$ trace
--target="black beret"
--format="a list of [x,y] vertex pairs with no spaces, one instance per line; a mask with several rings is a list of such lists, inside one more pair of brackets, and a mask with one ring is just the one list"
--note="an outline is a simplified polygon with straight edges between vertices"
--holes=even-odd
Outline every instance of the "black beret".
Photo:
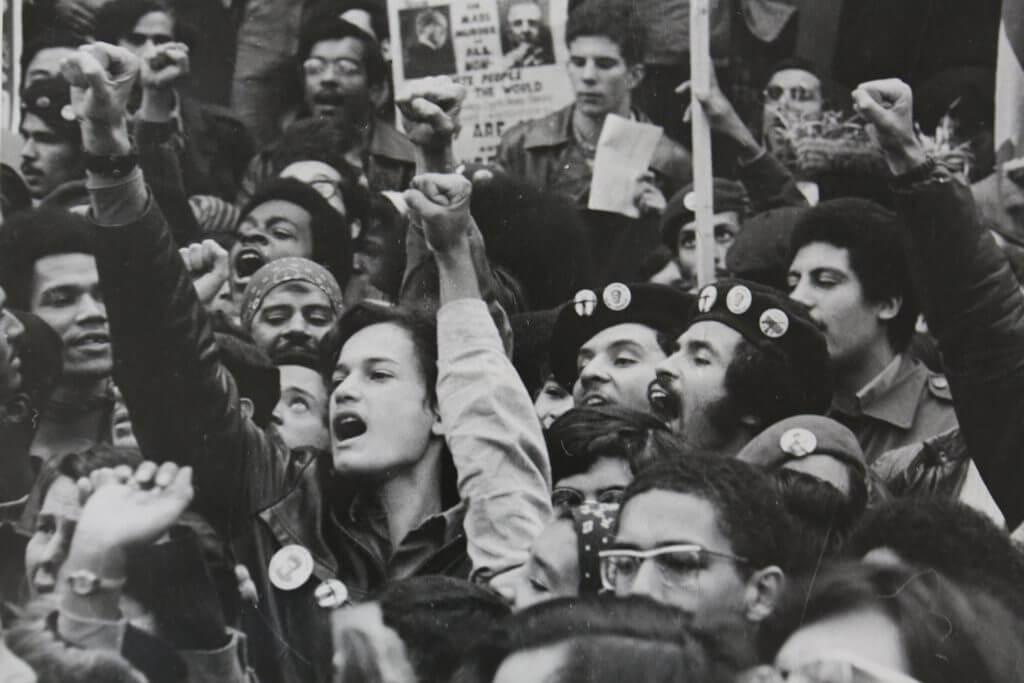
[[551,335],[550,356],[551,370],[556,380],[567,389],[571,389],[578,375],[577,358],[580,347],[600,331],[619,324],[633,323],[645,325],[674,339],[686,328],[694,306],[695,297],[681,290],[665,285],[645,283],[632,284],[612,283],[599,292],[588,289],[580,290],[571,301],[560,310]]
[[[677,245],[679,231],[686,224],[695,220],[695,212],[691,209],[695,200],[693,196],[694,186],[690,183],[670,198],[662,215],[660,224],[662,242],[674,251]],[[741,224],[750,209],[750,201],[746,189],[742,183],[724,178],[713,178],[713,211],[717,213],[737,211]]]
[[61,76],[42,78],[34,81],[22,92],[21,113],[36,115],[58,134],[68,139],[76,141],[80,138],[79,123],[70,102],[70,86]]
[[785,288],[790,261],[790,243],[797,221],[808,211],[808,207],[781,207],[756,214],[747,219],[726,255],[726,266],[728,271],[738,278],[747,279],[780,289]]
[[698,293],[696,310],[690,325],[703,321],[716,321],[735,329],[748,341],[759,348],[784,355],[808,377],[829,377],[829,359],[826,340],[823,333],[810,317],[806,306],[790,298],[780,291],[749,280],[727,279],[703,287]]

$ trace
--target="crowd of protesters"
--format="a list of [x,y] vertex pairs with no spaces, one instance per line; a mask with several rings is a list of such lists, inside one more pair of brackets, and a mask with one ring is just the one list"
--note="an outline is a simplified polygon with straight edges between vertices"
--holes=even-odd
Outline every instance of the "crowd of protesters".
[[[20,168],[3,167],[0,250],[0,682],[567,682],[1015,683],[1024,680],[1024,549],[1014,539],[1024,520],[1024,237],[1014,165],[997,165],[992,137],[996,2],[936,12],[926,30],[904,37],[887,3],[842,11],[841,57],[822,70],[804,38],[823,12],[760,0],[713,2],[711,88],[691,93],[713,130],[713,282],[698,282],[698,232],[688,125],[691,98],[683,26],[674,2],[573,1],[563,35],[574,104],[506,130],[492,163],[464,163],[453,151],[466,89],[446,77],[428,77],[393,92],[385,5],[362,2],[242,2],[232,71],[209,32],[228,28],[231,4],[149,0],[41,0],[27,5],[22,67]],[[648,168],[631,188],[637,218],[587,208],[601,132],[610,114],[663,126]],[[555,52],[538,3],[516,0],[510,9],[509,68],[551,64]]]

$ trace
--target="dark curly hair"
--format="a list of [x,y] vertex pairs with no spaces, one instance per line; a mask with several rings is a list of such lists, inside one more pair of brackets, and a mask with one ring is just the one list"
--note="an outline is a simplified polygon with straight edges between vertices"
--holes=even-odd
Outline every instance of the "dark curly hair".
[[619,46],[624,61],[630,65],[643,63],[646,40],[646,31],[632,3],[621,0],[587,0],[572,10],[568,18],[565,41],[568,46],[577,38],[599,36],[606,37]]
[[866,301],[878,303],[893,297],[903,298],[898,314],[887,324],[887,335],[895,351],[902,352],[910,342],[919,310],[917,299],[912,285],[907,257],[906,229],[898,215],[870,200],[852,197],[845,197],[822,202],[801,215],[796,224],[790,247],[790,262],[804,246],[816,242],[829,244],[848,251],[851,268],[861,283]]

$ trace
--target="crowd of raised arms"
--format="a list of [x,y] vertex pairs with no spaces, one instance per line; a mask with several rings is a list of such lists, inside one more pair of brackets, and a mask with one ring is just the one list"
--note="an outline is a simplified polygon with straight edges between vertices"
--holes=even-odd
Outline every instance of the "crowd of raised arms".
[[[420,41],[400,51],[383,0],[25,0],[21,57],[17,149],[4,151],[0,236],[0,683],[629,683],[1020,683],[1024,677],[1024,532],[1024,377],[1024,179],[993,147],[998,1],[713,0],[710,88],[690,88],[685,0],[572,0],[564,25],[548,28],[554,1],[501,0],[505,69],[566,69],[572,104],[506,128],[489,163],[458,158],[455,143],[468,118],[467,89],[448,75],[428,75],[393,86],[391,55],[413,76],[441,69],[454,15],[433,5],[408,22]],[[609,115],[661,126],[647,170],[627,184],[626,212],[589,209]],[[701,110],[711,130],[713,225],[697,224],[690,119]]]

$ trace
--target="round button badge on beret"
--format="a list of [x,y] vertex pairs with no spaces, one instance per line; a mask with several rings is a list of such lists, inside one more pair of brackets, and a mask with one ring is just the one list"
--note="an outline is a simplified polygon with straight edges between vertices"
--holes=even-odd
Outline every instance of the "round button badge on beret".
[[305,548],[296,544],[292,544],[283,547],[272,556],[268,568],[269,576],[272,584],[280,590],[289,591],[294,590],[305,584],[313,572],[314,564],[311,553]]
[[726,297],[726,305],[729,311],[735,315],[741,315],[747,312],[750,308],[752,304],[752,293],[748,287],[741,285],[736,285],[730,289]]
[[771,308],[764,311],[759,318],[759,326],[762,333],[767,337],[774,339],[778,339],[785,335],[789,327],[789,319],[785,312],[776,308]]
[[612,283],[605,287],[602,297],[604,304],[609,310],[617,312],[624,310],[630,305],[632,299],[632,295],[629,289],[625,284],[619,283]]
[[817,445],[817,440],[814,434],[808,430],[803,428],[794,428],[784,432],[780,438],[779,445],[782,451],[789,455],[799,458],[804,457],[815,452]]

